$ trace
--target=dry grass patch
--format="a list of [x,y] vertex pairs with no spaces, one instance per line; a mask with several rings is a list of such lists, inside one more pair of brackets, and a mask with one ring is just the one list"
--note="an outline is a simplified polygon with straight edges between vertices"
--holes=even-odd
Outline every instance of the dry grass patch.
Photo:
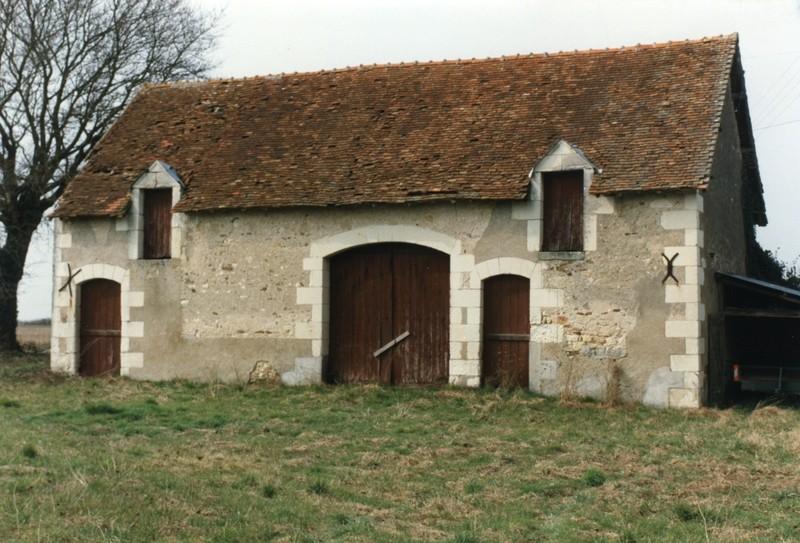
[[658,411],[634,406],[609,406],[570,399],[565,405],[523,392],[366,387],[324,387],[293,389],[262,385],[235,386],[63,378],[46,373],[41,357],[0,362],[0,533],[8,541],[346,541],[383,542],[438,541],[455,543],[541,541],[792,541],[800,528],[800,469],[796,460],[800,447],[800,412],[775,405],[739,410]]
[[49,347],[50,341],[50,336],[51,328],[49,323],[20,323],[17,328],[17,339],[20,344],[34,347],[37,349],[43,349]]

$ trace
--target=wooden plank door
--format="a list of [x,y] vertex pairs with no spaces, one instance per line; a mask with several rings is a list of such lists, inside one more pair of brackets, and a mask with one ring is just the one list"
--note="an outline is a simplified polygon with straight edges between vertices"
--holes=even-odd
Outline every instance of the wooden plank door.
[[583,251],[583,174],[582,170],[573,171],[545,173],[543,177],[543,219],[542,250],[555,252],[564,251]]
[[499,275],[483,280],[483,346],[482,380],[484,385],[508,387],[527,387],[529,380],[529,348],[530,332],[529,301],[530,293],[529,278],[512,275]]
[[171,258],[171,238],[172,188],[165,189],[147,189],[142,191],[143,195],[143,259],[160,259]]
[[[329,355],[326,367],[326,381],[336,383],[430,384],[447,382],[449,348],[449,256],[433,250],[408,244],[376,244],[340,253],[330,259],[330,294]],[[375,352],[407,332],[407,336],[375,357]]]
[[121,316],[120,305],[120,285],[112,280],[96,279],[80,284],[80,328],[79,373],[84,376],[119,375],[120,365]]
[[326,369],[326,381],[336,383],[389,383],[391,379],[391,358],[373,357],[374,351],[391,339],[391,253],[376,246],[366,246],[335,255],[330,261],[330,295],[329,362]]
[[397,384],[446,384],[448,379],[449,337],[449,256],[427,248],[413,245],[396,245],[393,250],[393,295],[393,317],[392,321],[393,337],[397,337],[407,331],[411,334],[388,353],[392,358],[392,383]]

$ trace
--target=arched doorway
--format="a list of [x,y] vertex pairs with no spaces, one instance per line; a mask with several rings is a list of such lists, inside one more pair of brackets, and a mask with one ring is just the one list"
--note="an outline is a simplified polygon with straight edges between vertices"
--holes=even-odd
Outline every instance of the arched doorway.
[[121,335],[120,284],[106,279],[93,279],[80,284],[79,337],[79,374],[85,376],[120,375],[120,345]]
[[446,383],[448,378],[449,332],[449,255],[426,247],[400,243],[383,243],[358,247],[330,257],[330,332],[329,355],[325,371],[326,381],[338,383],[431,384]]
[[529,378],[530,304],[530,283],[528,278],[515,275],[496,275],[483,280],[483,340],[482,381],[484,385],[508,387],[528,387]]

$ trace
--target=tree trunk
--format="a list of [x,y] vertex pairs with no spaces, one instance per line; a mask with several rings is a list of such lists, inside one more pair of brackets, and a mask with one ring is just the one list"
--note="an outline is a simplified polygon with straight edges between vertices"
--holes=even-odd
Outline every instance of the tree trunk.
[[14,281],[12,278],[5,278],[7,272],[16,273],[16,270],[4,270],[0,275],[0,351],[18,351],[20,348],[16,335],[18,311],[17,291],[19,280]]
[[39,219],[35,221],[29,219],[22,224],[6,225],[6,241],[0,252],[0,352],[19,351],[20,347],[16,335],[18,316],[18,287],[23,275],[25,261],[32,236],[39,223]]

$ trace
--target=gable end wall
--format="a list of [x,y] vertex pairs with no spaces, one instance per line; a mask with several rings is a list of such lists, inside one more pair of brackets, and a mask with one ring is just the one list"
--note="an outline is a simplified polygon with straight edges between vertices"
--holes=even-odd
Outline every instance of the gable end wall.
[[[705,211],[703,215],[704,245],[702,254],[705,265],[705,279],[702,295],[706,313],[709,318],[704,323],[704,337],[708,337],[707,321],[717,315],[721,309],[719,288],[714,275],[716,271],[747,275],[748,239],[754,236],[753,217],[745,214],[746,204],[743,200],[747,192],[744,187],[745,177],[742,152],[730,87],[726,95],[718,138],[712,168],[712,175],[709,186],[704,195]],[[705,375],[712,375],[707,358],[703,365]],[[703,392],[708,395],[708,383],[704,383]],[[706,348],[705,342],[700,348]]]

